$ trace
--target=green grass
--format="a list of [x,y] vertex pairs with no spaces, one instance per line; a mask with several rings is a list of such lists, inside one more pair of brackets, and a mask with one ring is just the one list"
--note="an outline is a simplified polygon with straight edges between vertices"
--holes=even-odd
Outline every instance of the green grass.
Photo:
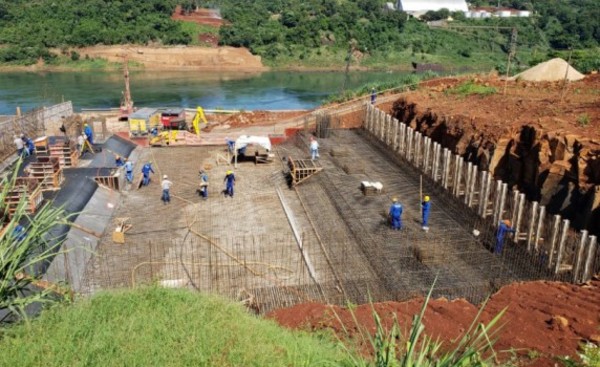
[[336,342],[322,335],[318,336],[283,329],[271,321],[261,319],[248,314],[240,305],[212,296],[203,295],[185,290],[172,290],[153,287],[131,291],[101,293],[88,300],[82,300],[72,305],[57,306],[42,313],[40,317],[26,324],[0,330],[2,337],[0,341],[0,366],[251,366],[313,366],[348,365],[350,356],[339,348]]
[[458,95],[464,97],[473,95],[486,96],[498,93],[496,88],[478,84],[473,81],[467,81],[455,87],[449,89],[445,92],[448,94]]
[[212,34],[218,37],[219,28],[214,26],[199,24],[194,22],[186,21],[181,21],[180,23],[182,28],[185,33],[189,34],[192,40],[191,45],[202,46],[207,46],[207,44],[199,41],[198,36],[201,34]]

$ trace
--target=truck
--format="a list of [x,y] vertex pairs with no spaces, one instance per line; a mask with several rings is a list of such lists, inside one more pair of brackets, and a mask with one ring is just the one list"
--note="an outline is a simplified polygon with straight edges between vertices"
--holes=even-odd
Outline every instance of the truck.
[[161,112],[161,122],[163,129],[168,130],[185,130],[187,129],[185,108],[170,108]]
[[160,111],[156,109],[152,108],[142,108],[129,115],[129,123],[130,137],[136,137],[148,135],[148,134],[152,129],[157,128],[159,131],[162,127],[161,122]]

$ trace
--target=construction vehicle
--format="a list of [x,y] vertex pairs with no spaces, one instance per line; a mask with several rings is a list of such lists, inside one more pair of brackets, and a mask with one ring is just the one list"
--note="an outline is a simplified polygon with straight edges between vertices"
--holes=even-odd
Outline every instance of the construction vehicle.
[[[269,137],[263,136],[250,136],[244,135],[237,138],[232,148],[234,156],[234,163],[236,167],[239,160],[253,160],[255,164],[260,163],[268,163],[273,162],[275,155],[271,152],[272,146]],[[255,150],[254,154],[248,154],[247,150],[249,146],[253,146]]]
[[162,111],[161,116],[161,122],[163,129],[168,130],[187,130],[186,116],[185,109],[181,108],[171,108],[166,110]]
[[143,108],[133,113],[128,117],[129,123],[129,134],[131,138],[146,136],[154,129],[157,131],[161,129],[160,113],[157,109],[151,108]]
[[204,111],[202,107],[198,106],[196,110],[196,114],[192,122],[193,131],[198,137],[200,134],[200,122],[204,122],[205,125],[209,124],[205,116]]

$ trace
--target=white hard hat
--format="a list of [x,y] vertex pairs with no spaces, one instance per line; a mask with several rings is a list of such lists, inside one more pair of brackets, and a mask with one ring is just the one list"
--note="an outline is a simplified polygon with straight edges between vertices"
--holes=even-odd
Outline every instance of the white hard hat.
[[164,174],[163,179],[167,179],[168,177],[169,176],[165,175]]

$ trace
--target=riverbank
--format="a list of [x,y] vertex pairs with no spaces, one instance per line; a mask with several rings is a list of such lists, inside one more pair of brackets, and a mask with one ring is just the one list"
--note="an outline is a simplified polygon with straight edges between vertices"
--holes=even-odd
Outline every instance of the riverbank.
[[[55,56],[49,61],[40,60],[34,65],[0,64],[0,72],[24,71],[29,72],[70,72],[99,70],[103,71],[120,70],[126,56],[129,63],[129,70],[192,71],[225,71],[248,72],[279,71],[317,72],[342,71],[347,68],[351,71],[391,71],[406,72],[414,70],[413,57],[409,54],[398,54],[386,60],[376,56],[354,55],[350,65],[346,65],[346,53],[333,50],[318,50],[305,57],[291,57],[275,63],[265,63],[260,56],[255,56],[247,48],[186,46],[154,46],[120,45],[105,46],[101,45],[81,48],[57,49],[49,50]],[[480,62],[459,63],[455,60],[439,58],[433,59],[429,58],[421,63],[440,69],[453,73],[460,70],[480,71],[493,69],[493,65]]]

